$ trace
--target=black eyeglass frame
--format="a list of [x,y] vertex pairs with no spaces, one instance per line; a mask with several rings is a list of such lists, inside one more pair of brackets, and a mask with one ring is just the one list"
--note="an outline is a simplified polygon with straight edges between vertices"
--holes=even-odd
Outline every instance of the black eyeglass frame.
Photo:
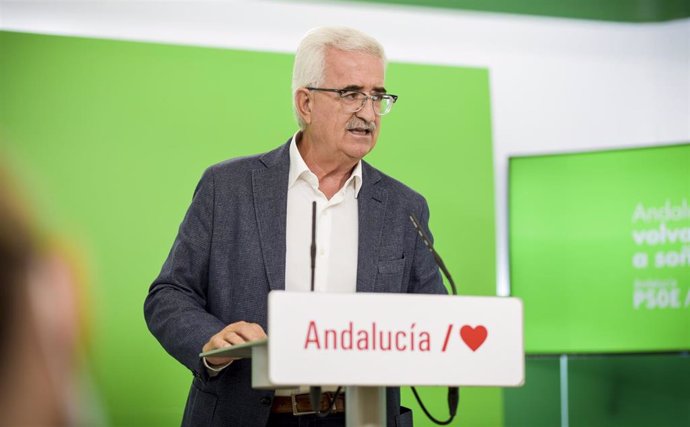
[[372,99],[372,104],[385,98],[392,100],[389,107],[386,112],[382,113],[376,111],[374,107],[374,111],[377,115],[382,116],[388,114],[392,108],[392,106],[397,100],[399,96],[396,95],[385,93],[369,95],[363,92],[345,89],[326,88],[308,87],[304,88],[310,91],[320,91],[337,93],[341,99],[344,99],[346,94],[358,94],[364,96],[360,106],[356,110],[352,111],[354,113],[360,111],[366,104],[369,99]]

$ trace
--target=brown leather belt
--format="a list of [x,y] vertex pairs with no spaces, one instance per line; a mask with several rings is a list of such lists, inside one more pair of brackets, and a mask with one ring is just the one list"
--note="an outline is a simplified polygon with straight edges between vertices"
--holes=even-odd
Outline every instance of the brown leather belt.
[[[280,414],[289,413],[295,415],[306,415],[315,413],[311,406],[309,393],[297,394],[290,396],[275,396],[273,402],[271,412]],[[321,396],[321,412],[327,412],[331,402],[335,393],[331,392],[323,392]],[[344,395],[340,392],[334,404],[336,413],[342,413],[345,409]]]

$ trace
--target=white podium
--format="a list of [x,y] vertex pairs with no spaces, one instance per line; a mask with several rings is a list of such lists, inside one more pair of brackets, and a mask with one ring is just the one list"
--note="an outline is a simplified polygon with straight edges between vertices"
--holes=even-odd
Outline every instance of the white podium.
[[227,356],[252,359],[252,383],[254,388],[268,389],[293,388],[298,385],[313,386],[346,386],[346,425],[351,426],[386,426],[385,386],[521,386],[524,381],[523,311],[520,299],[504,297],[470,297],[437,295],[362,293],[349,294],[303,293],[274,291],[269,294],[268,315],[269,339],[206,352],[199,356]]

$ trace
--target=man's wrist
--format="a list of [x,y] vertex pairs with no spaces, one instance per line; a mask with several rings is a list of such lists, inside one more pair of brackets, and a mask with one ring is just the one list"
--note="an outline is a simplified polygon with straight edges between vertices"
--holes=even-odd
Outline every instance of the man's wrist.
[[210,377],[217,376],[220,372],[231,364],[232,364],[233,360],[231,360],[227,363],[222,365],[213,365],[209,363],[206,357],[203,357],[202,360],[204,365],[207,369]]

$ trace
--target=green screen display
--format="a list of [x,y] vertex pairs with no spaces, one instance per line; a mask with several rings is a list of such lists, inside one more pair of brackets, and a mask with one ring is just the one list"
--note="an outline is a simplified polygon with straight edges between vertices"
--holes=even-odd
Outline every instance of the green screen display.
[[690,181],[690,144],[563,155],[514,158],[510,161],[509,205],[511,292],[525,301],[525,348],[528,353],[673,351],[690,349]]

